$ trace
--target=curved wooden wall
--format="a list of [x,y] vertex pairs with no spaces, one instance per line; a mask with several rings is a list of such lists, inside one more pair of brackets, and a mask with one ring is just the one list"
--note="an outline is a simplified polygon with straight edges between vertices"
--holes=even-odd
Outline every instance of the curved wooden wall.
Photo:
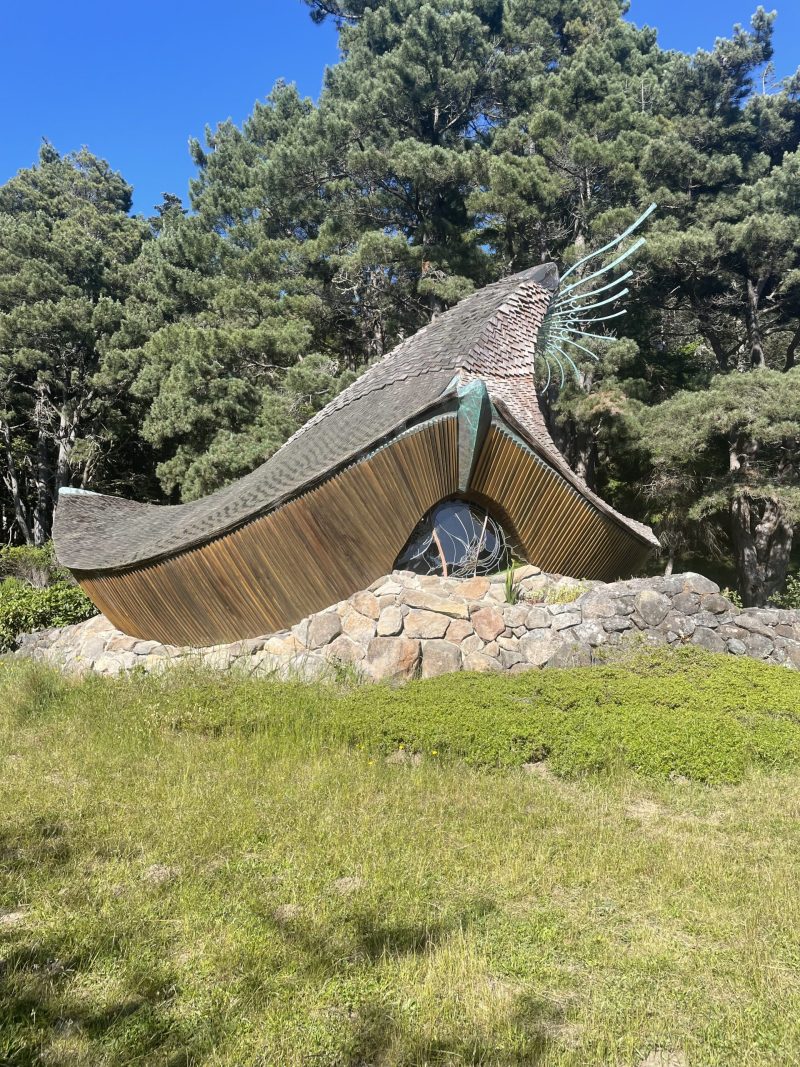
[[[420,518],[439,501],[459,494],[457,417],[449,414],[415,429],[287,504],[201,546],[160,561],[118,572],[76,572],[77,579],[101,611],[120,629],[134,636],[176,645],[211,646],[284,629],[312,612],[323,610],[389,572]],[[498,517],[528,561],[550,572],[607,580],[634,572],[650,548],[583,498],[561,475],[496,423],[487,433],[466,495],[485,504]]]
[[457,416],[449,415],[421,426],[284,506],[206,544],[158,562],[120,572],[76,572],[77,579],[96,605],[120,629],[133,636],[178,645],[212,645],[261,635],[288,627],[307,615],[338,602],[392,570],[395,560],[421,517],[440,500],[458,492]]
[[492,508],[529,561],[548,572],[608,581],[634,573],[653,549],[589,502],[557,472],[507,432],[493,425],[488,432],[470,486],[470,494]]

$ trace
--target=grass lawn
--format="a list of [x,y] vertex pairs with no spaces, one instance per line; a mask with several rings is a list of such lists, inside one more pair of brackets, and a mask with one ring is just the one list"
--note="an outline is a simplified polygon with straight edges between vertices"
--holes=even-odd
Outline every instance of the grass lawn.
[[101,1065],[521,1065],[691,1067],[800,1064],[800,677],[784,670],[696,653],[682,659],[644,658],[626,666],[494,678],[463,676],[413,683],[402,690],[327,688],[194,675],[67,682],[40,668],[0,664],[0,1064]]

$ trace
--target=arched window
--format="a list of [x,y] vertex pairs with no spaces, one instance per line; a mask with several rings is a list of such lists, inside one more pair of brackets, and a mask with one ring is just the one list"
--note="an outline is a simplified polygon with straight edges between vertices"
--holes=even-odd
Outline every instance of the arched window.
[[463,500],[454,499],[441,502],[428,512],[418,524],[395,564],[395,569],[408,570],[421,574],[460,577],[464,578],[496,572],[510,565],[511,553],[506,536],[500,524],[481,507]]

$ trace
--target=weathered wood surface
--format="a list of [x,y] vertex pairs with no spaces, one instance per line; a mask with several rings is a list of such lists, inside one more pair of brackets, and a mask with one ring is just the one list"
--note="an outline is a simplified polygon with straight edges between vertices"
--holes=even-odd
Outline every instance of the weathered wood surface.
[[200,547],[150,565],[112,573],[76,572],[77,579],[102,612],[120,629],[133,636],[179,645],[210,645],[252,637],[283,628],[364,588],[378,575],[389,571],[420,517],[438,501],[457,492],[457,419],[452,415],[429,423],[402,437],[286,505]]
[[[204,545],[152,564],[111,573],[78,572],[80,584],[115,626],[133,636],[174,645],[212,645],[253,637],[290,626],[307,615],[335,604],[389,571],[420,518],[436,503],[458,493],[458,438],[455,414],[425,423],[290,503]],[[493,425],[487,433],[468,495],[491,509],[505,525],[526,560],[548,571],[607,580],[632,572],[650,548],[585,500],[564,478],[507,433]]]
[[651,552],[652,547],[588,501],[557,472],[544,461],[495,424],[488,432],[471,484],[471,494],[495,512],[528,562],[548,572],[608,581],[634,573]]

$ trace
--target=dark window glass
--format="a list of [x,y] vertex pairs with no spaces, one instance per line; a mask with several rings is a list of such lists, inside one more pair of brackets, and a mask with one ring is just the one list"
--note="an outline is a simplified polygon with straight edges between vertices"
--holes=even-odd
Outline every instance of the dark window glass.
[[507,567],[510,561],[510,550],[502,527],[482,507],[460,500],[449,500],[436,505],[418,524],[407,544],[396,561],[395,568],[423,574],[463,577],[492,573]]

